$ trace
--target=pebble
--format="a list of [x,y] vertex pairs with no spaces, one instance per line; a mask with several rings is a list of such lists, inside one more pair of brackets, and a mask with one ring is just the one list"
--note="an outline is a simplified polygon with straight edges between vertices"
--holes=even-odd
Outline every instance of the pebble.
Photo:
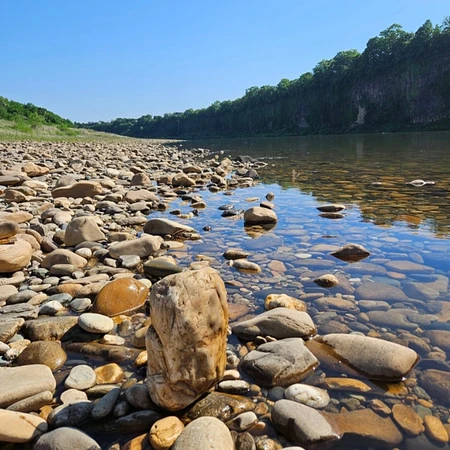
[[65,381],[65,388],[70,389],[87,390],[96,384],[96,375],[93,369],[86,365],[80,365],[74,367],[70,372],[69,376]]
[[150,429],[149,438],[150,443],[155,450],[166,450],[170,449],[184,429],[184,425],[177,416],[168,416],[155,422]]
[[108,317],[101,314],[89,313],[84,313],[79,316],[78,321],[78,325],[84,330],[90,333],[109,333],[114,327],[114,323],[112,319]]

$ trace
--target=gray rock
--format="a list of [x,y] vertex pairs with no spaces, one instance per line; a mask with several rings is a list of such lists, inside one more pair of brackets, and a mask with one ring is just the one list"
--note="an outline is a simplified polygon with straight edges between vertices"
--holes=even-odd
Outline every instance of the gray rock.
[[34,445],[33,450],[102,450],[99,444],[86,434],[77,429],[68,427],[62,427],[43,435],[38,439]]
[[195,233],[195,230],[191,227],[168,219],[158,218],[154,218],[156,219],[151,219],[144,225],[143,232],[152,235],[160,236],[173,235],[171,236],[178,235],[184,233]]
[[78,319],[78,325],[84,330],[90,333],[109,333],[114,327],[114,323],[112,319],[108,317],[101,314],[93,313],[85,313],[80,315]]
[[111,257],[116,259],[122,256],[127,255],[135,255],[141,258],[146,258],[151,255],[153,255],[160,249],[161,243],[163,242],[162,237],[156,236],[145,235],[138,239],[120,242],[114,245],[109,248],[109,253]]
[[53,400],[53,393],[49,391],[43,391],[45,392],[38,393],[32,396],[23,399],[7,407],[8,410],[22,412],[26,413],[35,411],[38,412],[42,406],[51,404]]
[[65,381],[65,387],[68,389],[86,390],[90,388],[95,385],[96,381],[96,375],[93,369],[86,365],[79,365],[72,368],[68,377]]
[[232,331],[241,339],[246,340],[253,340],[258,336],[270,336],[279,339],[298,337],[306,338],[312,336],[316,333],[316,329],[309,315],[305,312],[280,307],[263,313],[256,317],[237,324],[232,327]]
[[264,386],[287,386],[300,381],[307,377],[318,366],[318,362],[314,355],[305,347],[304,342],[301,338],[293,338],[264,344],[249,353],[242,359],[241,364],[242,369],[249,373],[260,384]]
[[90,419],[91,411],[94,406],[92,402],[86,401],[84,402],[79,402],[61,405],[50,412],[47,420],[50,426],[54,428],[69,427],[79,425]]
[[201,417],[188,424],[177,439],[172,447],[172,450],[196,450],[200,449],[217,450],[233,450],[235,447],[229,430],[223,422],[213,417]]
[[113,388],[97,402],[95,404],[91,412],[91,415],[94,420],[98,420],[107,416],[111,414],[119,398],[121,392],[120,388]]

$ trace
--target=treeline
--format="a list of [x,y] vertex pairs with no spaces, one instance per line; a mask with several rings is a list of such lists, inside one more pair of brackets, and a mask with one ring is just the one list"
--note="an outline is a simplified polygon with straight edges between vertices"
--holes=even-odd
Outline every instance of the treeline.
[[18,102],[12,101],[0,96],[0,119],[11,121],[19,124],[23,123],[29,126],[46,125],[52,125],[62,127],[72,127],[73,123],[70,121],[59,116],[44,108],[38,107],[30,103],[24,104]]
[[415,32],[406,32],[399,24],[394,24],[369,41],[363,53],[353,50],[339,52],[333,59],[320,61],[313,70],[294,80],[282,79],[277,86],[250,87],[242,98],[231,101],[215,102],[207,108],[157,116],[146,115],[136,119],[118,118],[110,122],[93,122],[76,125],[84,128],[136,137],[167,137],[171,138],[222,137],[265,135],[284,135],[340,133],[355,131],[390,131],[427,128],[450,129],[450,16],[440,25],[434,25],[428,20]]

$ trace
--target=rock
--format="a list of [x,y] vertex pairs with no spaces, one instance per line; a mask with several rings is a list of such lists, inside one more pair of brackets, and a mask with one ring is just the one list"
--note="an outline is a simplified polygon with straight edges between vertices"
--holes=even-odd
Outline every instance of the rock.
[[182,431],[172,448],[172,450],[196,450],[200,449],[219,450],[234,450],[234,444],[230,432],[224,423],[213,417],[201,417],[188,424],[184,430]]
[[17,223],[13,221],[3,220],[4,221],[0,221],[0,240],[6,239],[12,237],[16,235],[20,232],[20,229]]
[[7,301],[9,297],[13,296],[13,295],[18,293],[18,291],[16,287],[12,285],[3,285],[5,286],[1,286],[0,295],[0,303],[3,302]]
[[105,365],[95,368],[96,380],[97,385],[106,384],[113,384],[121,382],[125,377],[123,370],[118,364],[114,363],[109,364]]
[[388,380],[393,381],[400,380],[409,373],[418,361],[418,356],[416,352],[406,347],[390,342],[379,339],[359,335],[337,334],[332,334],[321,337],[319,341],[329,347],[332,352],[344,360],[360,374],[370,379],[379,380]]
[[444,351],[448,354],[450,354],[450,331],[442,330],[428,330],[425,332],[425,336],[430,339],[431,344],[438,347]]
[[100,290],[95,300],[92,311],[95,313],[102,314],[109,317],[113,317],[122,314],[129,314],[141,308],[144,304],[147,298],[149,291],[148,287],[138,280],[131,278],[120,278],[109,283]]
[[182,272],[184,270],[175,264],[170,257],[160,257],[149,260],[143,266],[145,274],[151,277],[164,277]]
[[356,299],[367,300],[377,300],[389,302],[403,302],[408,300],[408,298],[401,289],[395,287],[384,283],[378,282],[365,282],[358,287],[355,292]]
[[70,198],[78,198],[93,197],[96,195],[102,194],[103,189],[100,183],[92,181],[82,181],[72,185],[60,187],[58,187],[52,190],[52,194],[53,198],[65,197]]
[[62,427],[45,434],[38,438],[32,450],[102,450],[99,444],[86,434],[79,430],[74,428]]
[[426,415],[423,420],[424,422],[426,434],[428,435],[428,437],[438,442],[445,443],[449,442],[449,436],[447,431],[440,419],[438,417],[430,415]]
[[396,330],[399,328],[412,331],[417,329],[418,325],[409,321],[405,315],[401,313],[396,311],[395,309],[391,309],[387,315],[385,311],[372,311],[366,312],[370,322],[375,325],[386,327]]
[[305,312],[307,311],[307,307],[306,303],[301,300],[295,298],[284,294],[269,294],[265,300],[265,309],[269,311],[270,310],[281,307],[284,308],[294,309],[298,311]]
[[193,228],[168,219],[158,218],[148,220],[143,229],[144,233],[152,235],[163,236],[170,235],[176,237],[184,233],[195,233],[195,230]]
[[75,266],[77,268],[81,268],[85,267],[87,263],[86,259],[83,258],[68,250],[63,249],[59,249],[53,251],[45,257],[41,265],[44,269],[49,269],[53,266],[59,264],[66,264]]
[[160,248],[163,241],[162,237],[156,236],[145,235],[140,238],[135,240],[127,241],[120,242],[114,245],[109,248],[109,253],[112,258],[118,258],[125,255],[136,255],[142,258],[146,258],[151,255],[154,255]]
[[150,302],[150,315],[152,324],[149,328],[146,340],[147,351],[152,357],[148,359],[147,380],[149,391],[153,401],[159,406],[172,411],[183,409],[206,392],[223,377],[226,361],[225,353],[228,318],[226,292],[224,284],[217,272],[210,267],[169,276],[155,284],[152,288]]
[[47,366],[54,372],[58,370],[63,366],[67,359],[66,353],[58,343],[50,341],[36,341],[28,345],[19,356],[16,363],[20,366],[35,364],[42,364]]
[[50,391],[44,391],[19,401],[7,407],[8,410],[26,413],[30,412],[39,411],[43,406],[51,404],[53,401],[53,393]]
[[276,223],[278,220],[276,213],[272,210],[257,206],[259,207],[253,207],[249,209],[244,212],[244,222],[249,225],[262,224],[267,224]]
[[147,432],[155,422],[161,418],[161,414],[154,411],[142,410],[144,411],[137,411],[114,420],[104,421],[101,425],[98,424],[97,430],[103,433],[116,433],[123,434],[132,433]]
[[230,421],[226,424],[229,429],[242,432],[250,428],[258,422],[258,416],[253,412],[246,412],[239,415],[235,418]]
[[40,417],[30,414],[0,409],[0,442],[19,443],[26,443],[31,441],[47,431],[48,427],[47,422]]
[[318,361],[310,351],[306,348],[302,339],[298,338],[291,338],[264,344],[247,354],[241,361],[241,368],[254,377],[258,384],[265,386],[286,386],[304,379],[317,367]]
[[434,272],[434,268],[420,264],[405,260],[394,260],[389,262],[385,264],[386,268],[393,271],[403,273],[430,273]]
[[419,378],[420,382],[420,386],[424,388],[430,396],[439,401],[447,405],[450,405],[450,372],[440,371],[442,370],[429,369],[431,370],[425,370],[421,372]]
[[121,392],[120,388],[113,388],[97,402],[95,404],[91,412],[91,415],[94,420],[98,420],[103,418],[111,414],[119,398]]
[[86,393],[87,392],[76,390],[78,389],[68,389],[66,390],[60,394],[60,401],[64,404],[70,404],[80,402],[84,402],[88,401],[88,397]]
[[317,207],[317,208],[319,211],[328,213],[329,212],[338,212],[342,211],[346,209],[345,205],[339,204],[327,204]]
[[151,410],[155,409],[155,406],[150,397],[148,389],[145,384],[136,384],[128,388],[125,392],[125,397],[129,404],[131,404],[134,408],[138,409],[142,409]]
[[251,254],[240,249],[229,249],[224,252],[223,257],[228,260],[231,260],[242,259],[246,258]]
[[237,324],[232,327],[232,332],[241,339],[249,341],[253,340],[258,336],[271,336],[277,339],[282,339],[286,338],[299,337],[306,338],[312,336],[316,333],[316,329],[310,317],[307,313],[286,308],[277,308],[263,313],[256,317]]
[[393,416],[398,425],[403,429],[405,433],[411,436],[416,436],[424,432],[425,430],[422,419],[412,408],[406,405],[399,403],[401,404],[395,404],[392,409]]
[[101,314],[91,313],[85,313],[80,315],[78,319],[78,325],[84,330],[90,333],[108,333],[114,328],[114,324],[113,320],[106,316]]
[[403,282],[402,285],[403,290],[406,295],[412,298],[427,301],[437,299],[440,295],[439,291],[432,288],[423,283],[409,282]]
[[60,340],[64,335],[68,331],[77,324],[78,318],[70,316],[58,316],[54,317],[44,317],[31,321],[27,321],[24,325],[22,329],[25,335],[32,341]]
[[246,397],[217,392],[212,392],[194,404],[188,412],[181,418],[184,423],[194,420],[200,417],[209,416],[215,417],[221,421],[226,422],[242,413],[255,410],[256,404],[250,399]]
[[130,191],[124,196],[126,197],[123,199],[127,202],[131,204],[144,201],[142,202],[158,203],[159,201],[158,197],[152,192],[144,189],[140,189],[142,190]]
[[36,177],[44,175],[48,173],[50,169],[49,168],[44,166],[40,166],[30,161],[29,161],[22,167],[22,171],[26,173],[29,177]]
[[96,384],[96,375],[93,369],[86,365],[79,365],[72,368],[69,375],[65,381],[65,385],[66,389],[75,389],[83,391],[90,388]]
[[321,287],[328,288],[333,287],[339,284],[339,281],[334,275],[330,274],[326,274],[314,279],[315,283]]
[[235,268],[239,271],[245,273],[257,273],[261,272],[261,268],[258,264],[251,262],[246,259],[238,259],[233,261],[232,262],[231,260],[230,265]]
[[292,443],[308,447],[315,448],[313,446],[321,444],[328,444],[324,448],[330,448],[327,446],[340,439],[342,435],[332,423],[328,421],[324,415],[314,409],[299,403],[288,400],[281,400],[276,402],[272,409],[271,413],[272,421],[276,429],[289,439]]
[[286,399],[298,402],[303,404],[317,409],[326,407],[330,403],[330,398],[326,390],[312,386],[304,384],[293,384],[286,389],[285,394]]
[[[25,321],[23,318],[12,318],[4,317],[0,316],[0,342],[7,343],[16,333],[16,332],[20,330]],[[4,288],[2,286],[0,289]]]
[[77,246],[79,244],[86,241],[93,242],[105,240],[105,236],[98,226],[94,218],[90,216],[83,216],[81,217],[77,217],[71,220],[65,231],[64,238],[65,245],[71,247]]
[[22,239],[18,239],[15,243],[0,245],[0,273],[10,273],[18,271],[28,266],[30,262],[33,250],[31,245],[26,241]]
[[149,435],[149,439],[150,443],[155,450],[166,450],[170,449],[183,430],[185,425],[175,416],[169,416],[155,422],[151,428]]
[[331,253],[331,255],[337,258],[347,262],[356,262],[361,260],[369,256],[370,252],[361,245],[357,244],[348,244]]
[[64,404],[59,406],[51,411],[47,419],[50,426],[54,428],[77,426],[89,420],[93,406],[93,403],[86,401],[75,402],[77,403]]
[[8,368],[0,367],[0,408],[5,408],[17,402],[37,394],[47,391],[54,391],[56,387],[56,381],[49,367],[45,365],[28,365],[28,366]]
[[28,222],[33,218],[33,215],[29,213],[24,211],[12,212],[5,212],[1,211],[0,214],[0,220],[4,220],[11,221],[15,222],[19,224],[23,223]]
[[148,175],[144,173],[137,173],[131,178],[130,182],[131,186],[150,185],[151,183],[151,181]]
[[176,174],[172,179],[172,185],[175,187],[190,187],[195,185],[195,181],[194,180],[183,173],[179,173],[181,174]]

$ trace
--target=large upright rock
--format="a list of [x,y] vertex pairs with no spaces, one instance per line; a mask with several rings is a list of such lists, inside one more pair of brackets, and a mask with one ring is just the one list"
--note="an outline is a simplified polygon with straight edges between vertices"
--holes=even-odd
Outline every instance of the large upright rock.
[[228,320],[227,300],[225,286],[218,273],[209,267],[194,271],[189,271],[168,276],[154,285],[151,292],[150,305],[150,315],[152,323],[147,332],[146,345],[148,353],[147,382],[151,398],[158,405],[165,409],[174,411],[183,409],[209,390],[222,378],[226,364],[226,340]]
[[75,246],[83,242],[88,241],[101,241],[105,239],[105,235],[103,233],[99,228],[94,218],[89,216],[75,217],[68,225],[66,229],[64,237],[65,245],[70,247]]

